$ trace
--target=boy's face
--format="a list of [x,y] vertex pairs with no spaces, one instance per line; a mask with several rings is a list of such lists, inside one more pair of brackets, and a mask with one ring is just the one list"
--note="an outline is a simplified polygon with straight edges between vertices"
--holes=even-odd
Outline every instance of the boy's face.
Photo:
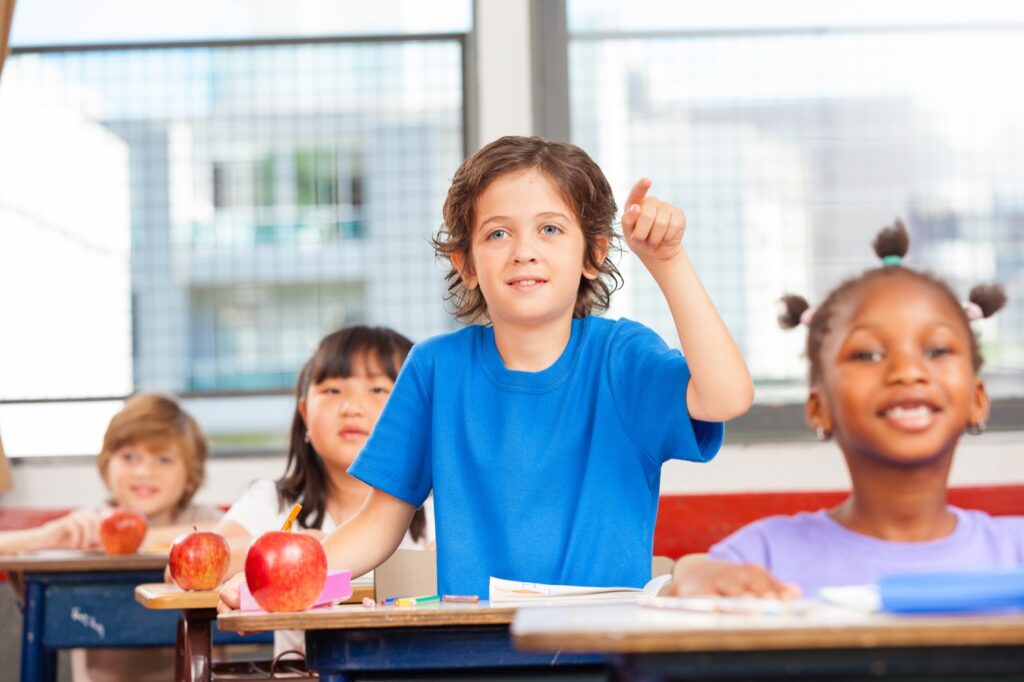
[[164,522],[169,520],[176,506],[185,494],[188,478],[186,463],[178,447],[174,444],[160,445],[139,442],[126,445],[114,452],[107,465],[106,482],[117,505],[145,515],[152,521]]
[[578,218],[549,179],[535,168],[503,175],[491,183],[477,201],[468,264],[460,254],[453,255],[453,262],[468,289],[479,286],[486,303],[489,317],[496,328],[527,330],[563,320],[570,320],[576,303],[581,277],[596,278],[597,272],[584,267],[585,240]]
[[838,442],[848,456],[857,453],[904,466],[928,462],[951,451],[967,424],[988,418],[988,400],[982,383],[973,370],[969,332],[952,303],[939,294],[934,287],[911,276],[884,278],[868,283],[858,297],[838,310],[832,329],[821,346],[822,378],[809,403],[809,420],[824,419],[823,428],[834,431]]
[[372,354],[363,354],[352,362],[352,374],[347,377],[330,377],[310,386],[299,407],[311,444],[330,470],[345,471],[353,462],[364,446],[375,425],[394,386],[394,382],[384,369],[382,363]]

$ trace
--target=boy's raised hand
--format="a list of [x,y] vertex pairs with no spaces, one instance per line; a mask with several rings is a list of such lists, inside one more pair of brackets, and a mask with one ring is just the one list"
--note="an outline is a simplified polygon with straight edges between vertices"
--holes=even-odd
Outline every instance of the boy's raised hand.
[[642,260],[668,260],[680,252],[682,239],[685,228],[685,215],[681,209],[669,203],[647,195],[652,183],[649,178],[642,178],[632,187],[624,205],[624,210],[621,222],[625,239],[631,250]]
[[764,598],[791,599],[801,596],[799,587],[776,579],[771,573],[759,566],[751,564],[740,564],[709,559],[685,563],[680,562],[674,570],[670,593],[676,596],[688,597],[696,596],[757,597]]

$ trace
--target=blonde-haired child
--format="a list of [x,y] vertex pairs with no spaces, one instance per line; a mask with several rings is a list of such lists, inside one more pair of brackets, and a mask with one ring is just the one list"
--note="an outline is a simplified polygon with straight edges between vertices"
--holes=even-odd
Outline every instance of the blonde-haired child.
[[[0,553],[49,549],[94,549],[99,547],[99,526],[105,514],[114,508],[128,509],[144,516],[150,526],[143,546],[165,546],[179,534],[194,527],[211,528],[222,515],[216,508],[194,504],[191,500],[203,482],[208,447],[206,438],[196,421],[171,397],[151,392],[130,397],[109,423],[97,461],[99,472],[111,498],[97,505],[84,507],[36,528],[0,533]],[[74,680],[170,680],[173,674],[173,651],[166,649],[91,649],[74,651],[72,658]]]

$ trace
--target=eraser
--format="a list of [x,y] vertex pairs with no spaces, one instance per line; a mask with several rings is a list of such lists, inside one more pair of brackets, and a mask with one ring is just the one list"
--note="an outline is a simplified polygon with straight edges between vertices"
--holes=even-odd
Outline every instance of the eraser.
[[[353,593],[351,582],[351,570],[328,570],[323,590],[312,606],[315,607],[342,602],[348,599]],[[247,583],[243,581],[239,587],[239,611],[258,611],[262,610],[248,589]]]

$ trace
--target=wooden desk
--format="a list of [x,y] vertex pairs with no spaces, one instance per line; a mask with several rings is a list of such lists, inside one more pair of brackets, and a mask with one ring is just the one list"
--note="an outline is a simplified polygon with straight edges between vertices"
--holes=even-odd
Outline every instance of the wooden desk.
[[0,569],[23,581],[25,592],[21,660],[21,681],[55,680],[57,649],[82,647],[171,646],[174,642],[174,619],[172,615],[146,611],[132,597],[136,584],[161,580],[167,554],[145,553],[122,556],[110,556],[100,552],[64,551],[49,551],[13,556],[0,556]]
[[486,601],[475,604],[446,603],[411,607],[379,606],[375,608],[351,605],[315,609],[299,613],[233,613],[219,615],[218,624],[222,630],[259,631],[269,629],[294,629],[306,631],[307,667],[318,673],[324,682],[344,682],[354,673],[401,671],[403,679],[413,673],[429,674],[431,679],[437,679],[442,671],[451,670],[460,680],[475,671],[484,678],[491,676],[495,668],[506,673],[540,666],[576,678],[605,679],[604,656],[524,653],[512,648],[508,628],[516,611],[510,608],[492,608]]
[[[213,636],[211,624],[217,617],[216,607],[219,600],[219,591],[183,591],[175,585],[164,583],[139,584],[135,590],[135,599],[148,610],[179,611],[176,634],[175,679],[190,682],[208,682],[213,675],[212,652]],[[374,598],[373,584],[358,583],[353,586],[353,593],[348,601],[359,603],[365,597]],[[264,643],[273,641],[271,632],[245,641]]]
[[516,646],[526,651],[608,652],[618,678],[639,680],[751,678],[774,677],[820,679],[830,677],[855,678],[886,674],[963,676],[1008,674],[1020,679],[1024,666],[1024,615],[904,616],[865,614],[826,606],[807,614],[746,616],[692,613],[631,605],[600,605],[520,610],[510,630]]

